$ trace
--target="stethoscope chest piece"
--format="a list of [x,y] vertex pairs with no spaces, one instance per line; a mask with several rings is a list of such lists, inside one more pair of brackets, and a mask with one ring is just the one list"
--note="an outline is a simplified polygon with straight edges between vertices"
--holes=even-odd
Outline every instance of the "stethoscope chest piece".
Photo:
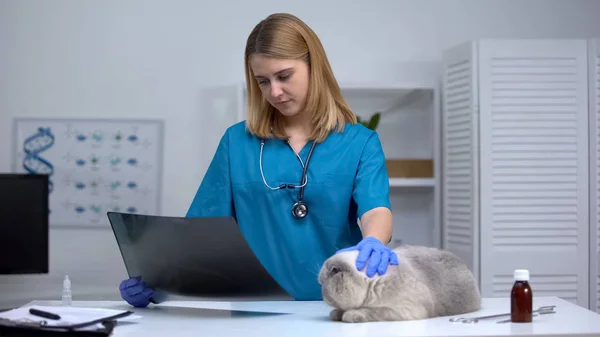
[[292,213],[293,217],[297,219],[301,219],[307,216],[308,212],[308,207],[301,201],[299,201],[294,204],[292,208]]

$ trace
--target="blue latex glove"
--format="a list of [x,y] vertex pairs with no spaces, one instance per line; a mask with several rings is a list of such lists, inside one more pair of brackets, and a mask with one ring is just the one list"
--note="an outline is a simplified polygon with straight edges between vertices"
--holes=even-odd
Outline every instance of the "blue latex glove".
[[120,293],[122,298],[131,305],[135,307],[144,307],[148,306],[150,302],[154,303],[158,303],[163,296],[161,292],[155,291],[147,286],[141,279],[141,277],[134,277],[122,281],[120,284]]
[[356,261],[356,266],[358,270],[363,270],[369,259],[368,266],[366,272],[367,276],[372,277],[377,273],[383,276],[387,271],[389,265],[398,265],[398,258],[396,254],[379,240],[375,237],[369,236],[360,241],[357,245],[340,250],[336,253],[346,252],[345,251],[359,250],[359,254]]

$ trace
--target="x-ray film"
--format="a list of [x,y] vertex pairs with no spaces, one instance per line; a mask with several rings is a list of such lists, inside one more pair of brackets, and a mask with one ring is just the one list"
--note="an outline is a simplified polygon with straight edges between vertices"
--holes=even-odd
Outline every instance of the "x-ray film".
[[150,287],[185,296],[222,297],[289,296],[269,274],[249,247],[234,218],[230,217],[215,217],[193,218],[154,216],[114,212],[109,212],[108,217],[117,241],[129,277],[141,276],[142,280]]

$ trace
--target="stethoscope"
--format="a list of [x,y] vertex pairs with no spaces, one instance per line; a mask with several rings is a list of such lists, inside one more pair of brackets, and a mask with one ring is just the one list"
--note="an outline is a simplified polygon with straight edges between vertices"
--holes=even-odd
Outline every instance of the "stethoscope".
[[313,142],[309,152],[305,164],[302,160],[298,154],[294,151],[301,164],[303,168],[302,176],[300,185],[288,184],[282,184],[277,187],[271,187],[266,181],[263,170],[262,159],[263,151],[265,140],[261,138],[261,144],[259,160],[260,164],[260,170],[262,178],[264,183],[268,188],[272,190],[276,190],[288,188],[289,189],[300,188],[299,196],[297,201],[293,204],[291,212],[293,217],[297,219],[301,219],[306,217],[308,213],[308,206],[304,203],[303,199],[304,195],[304,189],[307,184],[307,171],[309,162],[314,148],[317,142]]

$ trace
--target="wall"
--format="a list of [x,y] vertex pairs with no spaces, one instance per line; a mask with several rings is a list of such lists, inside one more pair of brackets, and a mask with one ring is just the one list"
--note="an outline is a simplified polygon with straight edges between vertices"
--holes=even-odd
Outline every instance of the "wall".
[[[243,48],[248,33],[257,22],[271,12],[287,11],[296,14],[314,28],[324,44],[335,72],[341,82],[361,82],[432,79],[436,77],[441,49],[474,38],[515,37],[521,38],[548,37],[566,38],[600,36],[600,1],[517,0],[491,1],[401,1],[345,2],[341,7],[329,2],[310,0],[285,4],[280,1],[238,1],[236,5],[188,0],[168,1],[44,1],[4,0],[0,5],[0,172],[10,171],[11,121],[13,116],[163,117],[166,122],[162,215],[184,215],[213,153],[217,142],[228,121],[207,108],[202,95],[213,87],[236,84],[243,81]],[[117,283],[126,276],[111,230],[75,230],[53,229],[51,233],[51,274],[43,276],[0,276],[0,307],[20,304],[32,299],[59,298],[62,278],[68,273],[73,279],[74,299],[118,299]]]

